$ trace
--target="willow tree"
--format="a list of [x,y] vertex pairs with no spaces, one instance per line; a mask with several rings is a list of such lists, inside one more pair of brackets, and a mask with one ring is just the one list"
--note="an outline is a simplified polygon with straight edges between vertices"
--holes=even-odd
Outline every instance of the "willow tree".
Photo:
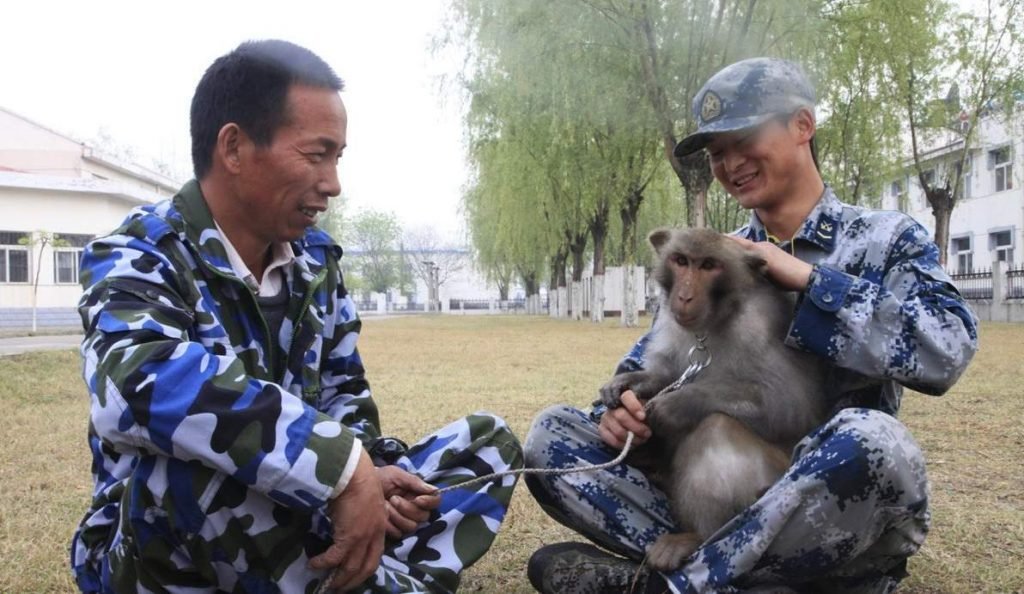
[[[468,0],[455,4],[456,21],[460,22],[470,58],[463,74],[471,105],[480,104],[479,95],[486,94],[490,108],[487,134],[499,136],[501,144],[516,143],[527,149],[534,161],[509,175],[543,179],[548,186],[537,194],[550,236],[548,243],[553,313],[566,313],[565,267],[567,259],[572,258],[572,309],[574,318],[582,318],[581,278],[587,254],[592,257],[594,276],[591,298],[592,320],[602,320],[607,235],[623,217],[625,235],[631,235],[644,190],[658,163],[652,156],[656,140],[653,116],[643,99],[641,87],[630,84],[629,75],[635,65],[635,56],[609,39],[615,35],[611,22],[572,3],[551,3],[538,0],[515,2],[476,2]],[[467,127],[470,138],[480,138],[482,128],[471,121]],[[633,265],[636,253],[630,252],[626,265]],[[517,184],[508,177],[504,183]]]
[[[935,221],[935,241],[940,251],[940,263],[947,263],[950,221],[954,208],[962,196],[965,177],[973,167],[972,154],[980,125],[988,118],[1008,118],[1016,111],[1024,81],[1024,0],[988,0],[980,13],[955,12],[950,4],[936,0],[916,0],[892,4],[876,0],[872,6],[893,29],[888,68],[895,100],[902,105],[911,147],[910,166],[933,213]],[[944,153],[942,163],[930,158],[935,152]]]
[[824,83],[817,85],[819,108],[819,127],[815,138],[819,163],[824,178],[830,181],[833,189],[844,202],[877,206],[883,184],[898,164],[900,147],[901,106],[892,100],[886,65],[890,60],[889,37],[891,33],[869,2],[829,2],[823,12],[824,26],[818,59],[812,62],[812,75]]
[[631,55],[630,83],[642,92],[639,97],[651,108],[662,151],[684,194],[687,223],[691,226],[705,227],[707,191],[713,179],[702,156],[686,159],[676,158],[674,149],[679,140],[697,128],[690,111],[691,100],[709,77],[727,64],[744,58],[762,55],[778,55],[802,61],[813,55],[816,37],[820,30],[823,0],[637,0],[631,3],[612,0],[576,0],[584,7],[613,24],[617,31],[614,41]]

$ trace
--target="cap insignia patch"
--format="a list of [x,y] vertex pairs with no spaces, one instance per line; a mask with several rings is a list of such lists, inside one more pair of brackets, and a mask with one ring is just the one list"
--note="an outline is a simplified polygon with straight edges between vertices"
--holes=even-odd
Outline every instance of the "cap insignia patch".
[[722,112],[722,103],[720,97],[712,91],[707,91],[704,96],[701,103],[700,116],[703,123],[706,123],[719,117]]

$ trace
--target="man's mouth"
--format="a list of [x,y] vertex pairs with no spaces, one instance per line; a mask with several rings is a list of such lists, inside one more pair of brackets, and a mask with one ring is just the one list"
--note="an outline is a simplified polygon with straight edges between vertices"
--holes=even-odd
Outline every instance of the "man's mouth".
[[738,189],[741,189],[748,184],[758,177],[758,172],[755,172],[747,174],[734,178],[732,181],[733,185]]
[[318,215],[318,213],[324,210],[320,208],[310,207],[300,207],[299,210],[306,216],[311,219],[315,221]]

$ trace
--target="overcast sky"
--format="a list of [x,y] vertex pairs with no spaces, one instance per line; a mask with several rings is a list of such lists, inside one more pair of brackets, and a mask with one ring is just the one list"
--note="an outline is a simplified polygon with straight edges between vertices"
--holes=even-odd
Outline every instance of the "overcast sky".
[[[282,38],[304,45],[322,56],[347,82],[343,97],[349,112],[348,148],[340,166],[343,191],[349,213],[367,207],[394,211],[406,226],[431,226],[459,244],[465,241],[459,198],[466,174],[458,100],[439,97],[438,76],[455,71],[457,59],[439,60],[430,54],[430,41],[443,24],[445,0],[343,0],[308,2],[268,2],[261,0],[67,1],[27,0],[5,3],[0,32],[0,105],[81,139],[95,138],[102,130],[120,144],[136,148],[139,163],[150,165],[152,158],[175,164],[178,170],[190,172],[188,110],[194,88],[208,64],[246,39]],[[981,0],[957,0],[961,7],[976,7]]]
[[444,16],[444,0],[337,0],[329,2],[198,1],[107,1],[81,2],[36,0],[6,3],[0,25],[0,105],[57,130],[88,140],[103,130],[118,143],[134,147],[145,166],[155,157],[190,172],[188,113],[191,96],[202,73],[213,60],[248,39],[283,38],[305,46],[322,56],[346,81],[345,101],[349,114],[348,145],[340,169],[343,191],[350,212],[367,206],[396,212],[405,225],[430,225],[461,242],[464,224],[457,208],[466,173],[458,102],[440,100],[437,77],[453,68],[430,54],[430,43]]

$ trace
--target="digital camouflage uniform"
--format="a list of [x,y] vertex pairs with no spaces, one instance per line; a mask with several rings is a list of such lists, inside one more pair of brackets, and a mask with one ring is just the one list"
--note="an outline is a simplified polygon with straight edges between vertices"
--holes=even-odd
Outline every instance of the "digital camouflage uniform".
[[[72,540],[71,564],[82,592],[313,592],[326,574],[307,569],[308,560],[327,549],[333,533],[324,508],[358,439],[373,452],[380,436],[378,416],[356,346],[360,323],[337,266],[342,251],[325,233],[313,228],[292,245],[297,259],[285,269],[289,306],[278,336],[272,338],[251,289],[235,275],[197,182],[191,181],[172,200],[134,210],[114,234],[94,241],[84,251],[81,278],[86,290],[79,307],[86,333],[82,348],[84,376],[92,399],[89,435],[95,481],[93,503]],[[488,549],[502,521],[515,481],[508,477],[479,487],[447,493],[430,519],[402,541],[389,541],[381,565],[364,589],[377,592],[454,591],[460,571]],[[521,465],[521,448],[504,423],[492,415],[479,413],[454,422],[410,448],[395,463],[437,486]]]
[[[800,296],[785,344],[790,347],[814,353],[832,362],[827,392],[833,399],[833,418],[802,440],[795,448],[790,469],[764,496],[713,535],[679,571],[664,575],[674,592],[734,592],[779,584],[823,588],[830,592],[890,592],[905,574],[905,561],[921,546],[929,526],[928,489],[923,454],[904,425],[895,419],[903,385],[934,396],[945,392],[963,372],[976,350],[976,319],[938,263],[938,251],[925,229],[906,215],[842,204],[828,187],[792,242],[779,246],[816,267],[808,289]],[[548,514],[608,549],[639,561],[661,533],[679,531],[670,513],[668,499],[640,470],[623,465],[602,472],[559,476],[529,476],[526,483]],[[602,406],[589,413],[558,405],[543,412],[535,421],[525,444],[527,465],[559,468],[608,461],[618,453],[604,445],[597,432]],[[645,335],[621,363],[617,373],[644,368]],[[754,241],[768,241],[764,226],[754,213],[749,224],[735,234]]]

